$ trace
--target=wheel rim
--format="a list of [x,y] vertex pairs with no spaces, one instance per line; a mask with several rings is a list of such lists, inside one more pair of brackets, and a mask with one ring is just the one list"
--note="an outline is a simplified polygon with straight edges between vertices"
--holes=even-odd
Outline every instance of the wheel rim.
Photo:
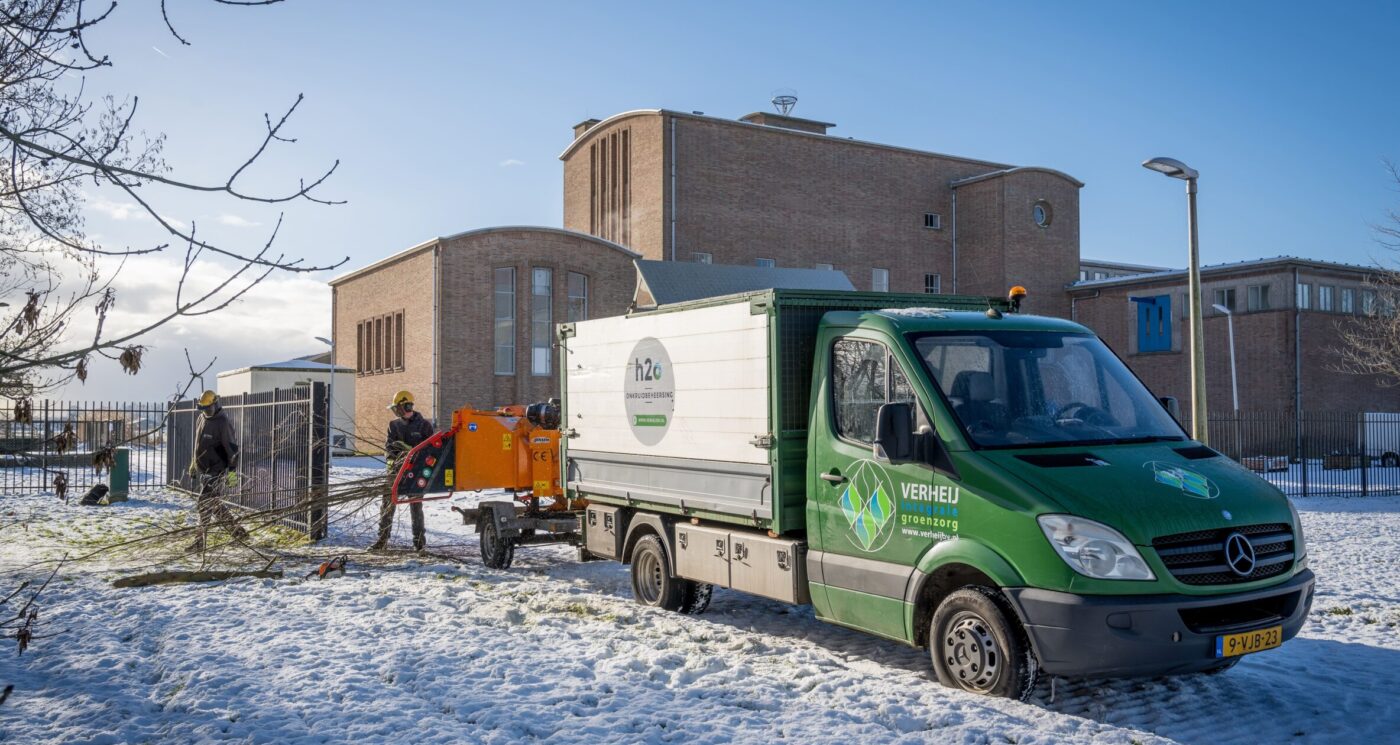
[[482,534],[481,543],[483,551],[487,556],[494,556],[496,549],[496,532],[494,524],[489,524],[485,526]]
[[1003,656],[992,633],[990,624],[975,613],[964,611],[957,614],[947,626],[941,640],[943,660],[953,678],[965,689],[978,692],[985,692],[991,689],[998,680],[1004,661]]
[[654,604],[658,602],[664,581],[664,568],[656,555],[650,551],[644,551],[634,560],[635,589],[640,600],[647,604]]

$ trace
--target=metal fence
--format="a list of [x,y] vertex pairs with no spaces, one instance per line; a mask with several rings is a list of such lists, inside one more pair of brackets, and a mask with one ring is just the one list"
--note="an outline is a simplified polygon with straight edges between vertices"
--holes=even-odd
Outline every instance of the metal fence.
[[[316,383],[310,386],[230,396],[221,399],[225,413],[231,419],[240,448],[236,470],[239,476],[237,486],[224,489],[223,501],[235,510],[280,512],[276,522],[319,540],[325,536],[327,486],[329,482],[328,418],[329,402],[325,383]],[[194,478],[187,471],[192,460],[199,414],[192,400],[176,403],[171,413],[166,444],[166,476],[170,485],[192,492],[198,491]]]
[[81,402],[44,400],[28,402],[28,416],[17,417],[16,401],[0,401],[0,494],[9,493],[55,491],[55,477],[66,478],[68,494],[80,496],[96,483],[107,483],[109,476],[105,463],[100,469],[98,463],[120,446],[129,449],[130,489],[136,491],[162,488],[165,481],[165,421],[169,405],[161,402]]
[[[1208,430],[1209,445],[1250,468],[1290,496],[1360,496],[1400,494],[1400,413],[1330,412],[1252,411],[1215,413],[1209,417]],[[1189,414],[1185,414],[1183,424],[1190,430]]]

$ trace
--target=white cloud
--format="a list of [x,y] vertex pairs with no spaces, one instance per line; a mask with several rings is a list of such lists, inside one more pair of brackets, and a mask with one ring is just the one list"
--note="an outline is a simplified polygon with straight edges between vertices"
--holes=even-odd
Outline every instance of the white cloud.
[[[71,383],[55,398],[114,398],[130,400],[163,400],[187,380],[186,349],[197,368],[218,358],[202,385],[215,388],[217,372],[259,363],[274,362],[325,350],[314,336],[330,336],[331,293],[323,279],[281,272],[270,275],[229,307],[210,315],[178,318],[137,341],[148,347],[139,375],[125,376],[116,362],[104,359],[93,361],[87,384]],[[132,257],[113,283],[117,301],[107,323],[107,330],[114,335],[143,328],[171,311],[181,273],[180,259],[169,255],[162,257]],[[197,261],[188,276],[184,300],[211,289],[230,274],[228,267],[213,261]],[[93,313],[77,313],[79,323],[68,331],[67,341],[75,343],[92,333]]]
[[168,59],[170,56],[157,47],[153,46],[151,48],[158,54],[163,57]]
[[[143,221],[152,219],[148,211],[140,205],[134,202],[117,202],[102,196],[90,198],[87,206],[110,219],[118,221]],[[189,226],[185,222],[167,215],[161,214],[161,219],[176,229],[185,230]]]
[[96,197],[89,202],[88,206],[111,219],[120,221],[149,219],[149,214],[139,205],[133,202],[117,202],[104,197]]
[[524,161],[514,158],[510,158],[500,162],[499,166],[504,168],[507,167],[513,167],[525,165]]
[[249,220],[238,215],[226,213],[218,216],[217,220],[219,224],[232,227],[242,228],[259,227],[262,223]]

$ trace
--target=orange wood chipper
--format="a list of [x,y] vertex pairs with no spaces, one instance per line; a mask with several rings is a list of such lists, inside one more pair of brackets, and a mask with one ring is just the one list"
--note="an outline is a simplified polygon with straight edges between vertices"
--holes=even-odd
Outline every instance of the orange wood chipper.
[[581,545],[580,517],[585,501],[569,499],[561,480],[559,437],[559,401],[551,400],[543,403],[507,406],[488,411],[466,407],[453,412],[451,428],[438,432],[411,450],[401,461],[390,491],[395,504],[403,504],[446,498],[458,491],[504,490],[510,492],[510,501],[483,501],[474,508],[453,507],[481,536],[481,551],[485,565],[501,569],[511,565],[516,545],[560,544]]

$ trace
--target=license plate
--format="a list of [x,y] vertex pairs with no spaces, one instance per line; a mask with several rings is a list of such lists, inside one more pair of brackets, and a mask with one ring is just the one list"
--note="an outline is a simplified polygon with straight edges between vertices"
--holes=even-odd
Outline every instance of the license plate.
[[1253,631],[1218,636],[1216,640],[1215,658],[1229,657],[1252,653],[1277,647],[1282,644],[1282,626],[1275,626]]

